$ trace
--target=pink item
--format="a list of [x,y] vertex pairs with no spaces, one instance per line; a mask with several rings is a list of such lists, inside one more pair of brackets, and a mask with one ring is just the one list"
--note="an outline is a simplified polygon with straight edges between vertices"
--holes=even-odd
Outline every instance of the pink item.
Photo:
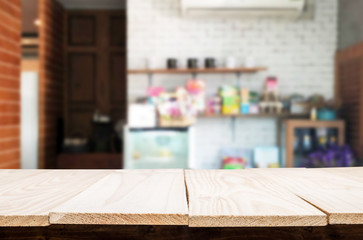
[[270,91],[273,91],[277,89],[278,81],[276,77],[267,77],[266,80],[266,89]]
[[147,93],[149,97],[157,97],[162,93],[164,92],[164,88],[162,87],[150,87],[147,89]]
[[201,93],[204,92],[205,86],[205,81],[203,80],[188,80],[186,86],[187,89],[190,94],[196,95]]

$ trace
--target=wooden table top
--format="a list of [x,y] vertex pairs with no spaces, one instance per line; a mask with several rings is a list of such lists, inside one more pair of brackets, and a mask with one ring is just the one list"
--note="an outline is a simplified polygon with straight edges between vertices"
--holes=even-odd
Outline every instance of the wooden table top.
[[0,227],[17,226],[45,226],[53,224],[134,225],[187,225],[191,227],[259,227],[324,226],[330,224],[363,224],[363,168],[336,168],[334,169],[259,169],[235,170],[70,170],[0,170]]

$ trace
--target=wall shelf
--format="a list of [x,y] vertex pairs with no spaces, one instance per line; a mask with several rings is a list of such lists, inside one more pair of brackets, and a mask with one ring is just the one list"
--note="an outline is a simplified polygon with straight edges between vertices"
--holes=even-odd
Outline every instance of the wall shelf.
[[295,114],[287,113],[283,113],[281,114],[236,114],[232,115],[218,114],[202,114],[198,115],[198,118],[226,118],[230,117],[239,118],[282,118],[300,118],[298,119],[304,118],[308,118],[309,116],[309,114]]
[[203,73],[210,74],[215,74],[236,73],[254,73],[267,70],[267,68],[265,67],[256,67],[254,68],[213,68],[207,69],[209,68],[188,69],[142,69],[128,70],[128,74],[199,74]]
[[269,68],[265,67],[262,67],[248,68],[241,67],[243,68],[207,68],[185,69],[140,69],[128,70],[128,74],[146,74],[148,77],[148,83],[149,87],[151,87],[153,83],[153,75],[156,74],[191,74],[193,78],[197,78],[198,73],[199,74],[236,74],[237,78],[237,86],[240,86],[240,80],[242,73],[256,73],[260,71],[265,71]]

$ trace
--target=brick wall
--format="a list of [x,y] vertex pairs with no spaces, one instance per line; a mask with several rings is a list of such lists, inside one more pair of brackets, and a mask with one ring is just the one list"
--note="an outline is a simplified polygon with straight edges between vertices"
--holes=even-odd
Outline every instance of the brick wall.
[[21,24],[21,7],[20,0],[1,0],[0,3],[0,168],[20,168],[20,63],[21,53],[20,46]]
[[57,122],[63,113],[63,93],[64,63],[63,50],[64,28],[63,30],[64,11],[63,7],[55,0],[39,0],[39,13],[41,24],[39,31],[40,45],[39,54],[40,74],[39,97],[39,168],[55,168],[57,144]]
[[[337,18],[338,0],[316,0],[316,14],[313,20],[290,21],[285,19],[273,18],[248,19],[228,18],[197,18],[193,19],[180,17],[180,10],[179,1],[159,0],[146,1],[142,0],[133,0],[128,2],[128,57],[129,69],[144,68],[146,57],[154,57],[158,63],[159,67],[165,67],[165,59],[169,57],[177,57],[184,67],[187,57],[196,57],[202,59],[206,57],[214,57],[219,60],[224,59],[228,56],[235,56],[241,61],[247,56],[251,55],[255,57],[259,65],[267,66],[270,70],[258,74],[242,76],[242,85],[256,91],[261,91],[266,75],[275,75],[279,77],[281,95],[286,95],[296,92],[308,96],[315,93],[319,93],[329,98],[333,96],[334,74],[334,57],[337,45]],[[218,153],[221,146],[231,146],[254,147],[258,145],[276,145],[276,121],[269,119],[238,119],[236,123],[234,142],[231,130],[233,126],[230,119],[199,119],[196,128],[195,141],[198,149],[196,153],[197,165],[206,168],[218,168],[220,164]],[[129,75],[128,86],[129,102],[133,101],[136,97],[145,95],[145,90],[147,86],[147,76]],[[223,75],[201,75],[207,82],[207,94],[215,94],[221,84],[236,84],[236,76],[232,74]],[[165,75],[155,75],[154,80],[154,85],[162,85],[171,89],[185,83],[188,75],[169,76]]]

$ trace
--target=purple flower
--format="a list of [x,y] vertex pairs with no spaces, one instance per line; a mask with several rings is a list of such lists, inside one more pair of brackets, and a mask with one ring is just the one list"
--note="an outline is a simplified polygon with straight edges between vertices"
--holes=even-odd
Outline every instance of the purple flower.
[[319,149],[314,151],[310,153],[306,157],[301,160],[300,167],[308,167],[312,168],[317,167],[347,167],[355,165],[355,160],[353,152],[351,148],[347,145],[339,147],[337,144],[333,144],[324,149]]

